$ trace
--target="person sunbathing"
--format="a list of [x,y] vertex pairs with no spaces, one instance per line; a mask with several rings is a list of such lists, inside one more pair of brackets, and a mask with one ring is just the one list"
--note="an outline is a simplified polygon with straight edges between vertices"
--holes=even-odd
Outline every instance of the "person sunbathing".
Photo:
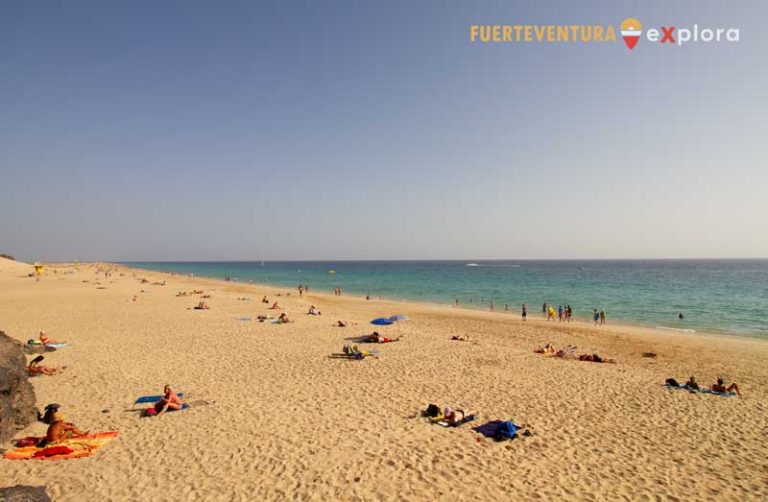
[[554,346],[550,343],[549,343],[542,347],[534,350],[535,353],[538,353],[548,355],[554,355],[557,351]]
[[386,343],[395,342],[400,340],[400,338],[389,338],[382,335],[375,331],[371,334],[363,337],[362,341],[370,343]]
[[269,301],[266,296],[262,296],[264,297],[262,298],[261,302],[265,304],[269,304]]
[[470,339],[468,335],[455,335],[451,337],[452,342],[453,341],[470,341]]
[[179,291],[178,293],[177,291],[176,297],[184,297],[188,296],[187,292],[185,292]]
[[689,379],[683,386],[685,388],[692,391],[696,391],[700,390],[700,388],[694,376],[691,376]]
[[452,426],[456,426],[461,424],[469,418],[473,417],[474,413],[467,413],[463,410],[456,409],[456,411],[450,407],[446,407],[443,413],[442,421],[446,422]]
[[30,376],[45,375],[54,375],[60,372],[61,369],[47,366],[40,364],[44,359],[45,356],[39,355],[32,360],[27,367],[27,371]]
[[347,325],[346,323],[340,320],[337,321],[337,326],[340,327],[346,327]]
[[281,309],[281,307],[279,306],[277,301],[273,303],[273,305],[269,308],[274,310],[278,309]]
[[600,363],[615,363],[615,359],[610,359],[604,358],[596,354],[582,354],[577,358],[581,361],[586,361]]
[[55,444],[74,438],[87,435],[88,431],[84,432],[79,430],[75,425],[64,421],[64,417],[62,413],[57,411],[52,416],[53,423],[48,427],[45,440],[46,445]]
[[308,315],[321,315],[321,312],[313,305],[311,305],[308,312]]
[[711,389],[713,392],[724,393],[734,392],[741,397],[742,395],[738,386],[736,383],[732,383],[730,386],[726,387],[725,382],[722,378],[718,378],[716,383],[711,385]]
[[59,343],[58,341],[52,340],[46,335],[45,331],[40,331],[39,336],[39,340],[42,345],[47,346],[47,345]]
[[284,312],[282,313],[281,313],[277,320],[278,323],[290,323],[293,321],[291,320],[290,320],[285,312]]
[[200,301],[198,305],[194,307],[194,309],[199,310],[206,310],[211,308],[203,301]]
[[563,358],[567,358],[572,356],[577,347],[572,345],[570,345],[562,349],[556,351],[553,355],[554,357]]
[[155,410],[158,416],[169,410],[178,410],[182,409],[183,403],[181,398],[171,389],[169,385],[164,385],[163,398],[155,404]]
[[375,356],[378,354],[375,352],[365,351],[361,351],[356,345],[352,346],[348,345],[344,345],[343,349],[343,353],[350,358],[355,359],[363,359],[370,356]]

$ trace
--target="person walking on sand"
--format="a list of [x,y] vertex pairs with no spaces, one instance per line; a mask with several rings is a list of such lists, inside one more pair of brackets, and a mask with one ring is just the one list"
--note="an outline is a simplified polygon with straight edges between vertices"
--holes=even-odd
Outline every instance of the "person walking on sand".
[[606,324],[606,314],[604,309],[601,309],[600,314],[599,312],[600,325],[602,325]]
[[547,305],[545,302],[542,306],[542,311],[543,317],[546,317],[547,315]]
[[561,304],[558,307],[558,318],[559,322],[563,322],[564,318],[564,310]]
[[527,320],[527,309],[526,304],[522,304],[522,320],[525,321]]
[[594,325],[597,326],[600,318],[599,314],[597,310],[598,309],[593,309],[593,317]]

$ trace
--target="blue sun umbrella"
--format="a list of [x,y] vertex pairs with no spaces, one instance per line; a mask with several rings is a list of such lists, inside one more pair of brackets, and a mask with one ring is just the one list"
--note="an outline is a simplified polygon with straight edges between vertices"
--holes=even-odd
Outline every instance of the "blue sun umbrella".
[[383,318],[377,318],[371,321],[370,323],[374,325],[379,325],[381,326],[386,325],[390,325],[394,323],[395,322],[390,319],[381,317]]

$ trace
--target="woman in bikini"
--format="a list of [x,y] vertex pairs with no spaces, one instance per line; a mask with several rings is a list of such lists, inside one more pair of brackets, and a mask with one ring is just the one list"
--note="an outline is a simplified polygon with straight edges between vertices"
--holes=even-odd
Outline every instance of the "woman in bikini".
[[154,406],[158,416],[170,409],[171,410],[178,410],[182,409],[182,399],[171,389],[169,385],[165,385],[163,390],[164,394],[162,399]]
[[59,443],[68,439],[88,435],[88,431],[84,432],[79,430],[74,424],[65,422],[63,414],[57,411],[52,416],[53,423],[48,427],[45,441],[47,445]]
[[389,338],[379,334],[379,333],[375,331],[363,340],[370,343],[386,343],[395,342],[400,340],[400,338]]
[[40,355],[32,360],[27,367],[27,371],[30,376],[45,375],[54,375],[61,371],[61,369],[47,366],[39,364],[44,360],[44,356]]
[[723,393],[734,392],[741,397],[740,389],[736,383],[732,383],[731,385],[726,387],[725,382],[722,378],[718,378],[716,383],[711,386],[711,391],[716,392]]

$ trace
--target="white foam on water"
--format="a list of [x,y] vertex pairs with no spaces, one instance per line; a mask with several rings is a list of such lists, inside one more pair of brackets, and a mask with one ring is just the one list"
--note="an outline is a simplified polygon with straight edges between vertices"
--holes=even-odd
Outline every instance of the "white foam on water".
[[692,329],[674,328],[673,327],[657,326],[656,329],[673,331],[689,333],[696,333],[696,330]]

